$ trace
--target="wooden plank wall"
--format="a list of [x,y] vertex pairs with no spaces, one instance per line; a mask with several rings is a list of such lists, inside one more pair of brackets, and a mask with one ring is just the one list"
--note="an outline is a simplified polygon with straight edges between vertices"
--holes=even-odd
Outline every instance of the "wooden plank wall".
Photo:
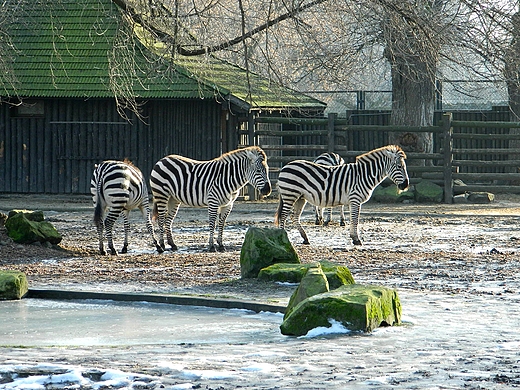
[[45,114],[40,117],[16,117],[16,107],[0,104],[0,193],[23,193],[88,194],[92,172],[95,164],[106,159],[130,159],[148,176],[155,162],[167,154],[180,154],[199,159],[211,159],[221,154],[221,107],[218,103],[205,100],[148,102],[142,106],[143,122],[131,115],[131,123],[120,117],[112,100],[69,100],[45,100]]

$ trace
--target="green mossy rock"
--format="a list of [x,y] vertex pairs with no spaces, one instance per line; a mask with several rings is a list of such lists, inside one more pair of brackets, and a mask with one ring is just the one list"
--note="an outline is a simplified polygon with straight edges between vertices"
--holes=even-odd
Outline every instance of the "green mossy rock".
[[329,291],[329,284],[320,264],[319,263],[308,269],[305,275],[302,279],[298,287],[291,296],[285,312],[284,319],[288,316],[293,309],[295,307],[301,302],[309,297]]
[[258,279],[268,281],[291,283],[300,283],[302,279],[305,275],[310,267],[314,266],[316,265],[310,264],[279,263],[275,263],[260,270],[258,274]]
[[56,245],[60,243],[62,239],[61,235],[50,222],[44,221],[43,212],[39,211],[35,212],[27,211],[11,211],[5,225],[9,237],[11,237],[16,243],[27,244],[38,242],[42,243],[49,242],[54,245]]
[[414,201],[414,192],[412,188],[408,189],[408,190],[400,193],[396,185],[392,185],[385,187],[380,185],[376,187],[372,195],[371,199],[377,202],[384,203],[397,203],[407,201]]
[[28,284],[26,276],[24,273],[18,271],[0,270],[0,300],[9,300],[20,299],[27,294],[28,290]]
[[415,198],[416,202],[429,203],[438,203],[442,202],[444,195],[443,188],[436,184],[430,181],[426,180],[422,180],[415,185]]
[[354,279],[348,267],[336,264],[332,262],[328,261],[320,261],[321,267],[327,278],[329,285],[330,290],[336,289],[344,285],[351,284],[355,283]]
[[334,320],[342,324],[345,328],[355,331],[369,332],[380,326],[389,326],[400,324],[402,310],[399,298],[396,290],[386,288],[380,286],[354,284],[343,286],[335,290],[315,295],[308,298],[296,305],[283,322],[280,327],[282,334],[286,335],[301,336],[306,334],[312,329],[319,327],[330,327],[330,320]]
[[[277,263],[261,269],[258,275],[258,279],[269,281],[292,283],[300,283],[310,267],[316,267],[316,264],[299,264]],[[329,261],[324,260],[319,262],[320,265],[327,278],[330,289],[335,289],[345,284],[351,284],[355,283],[350,270],[345,266],[339,265]]]
[[246,233],[240,256],[241,274],[242,278],[256,278],[262,269],[276,263],[300,263],[299,258],[284,229],[265,227],[267,228],[250,227]]
[[44,215],[43,211],[34,211],[22,209],[14,209],[16,210],[11,210],[8,215],[8,219],[18,214],[22,214],[26,217],[25,218],[31,221],[38,222],[40,222],[44,221]]

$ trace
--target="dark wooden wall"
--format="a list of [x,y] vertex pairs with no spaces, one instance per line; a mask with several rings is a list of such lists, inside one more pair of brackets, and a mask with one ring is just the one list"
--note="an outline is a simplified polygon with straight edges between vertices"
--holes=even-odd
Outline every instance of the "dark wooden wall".
[[141,110],[143,121],[133,116],[130,123],[118,115],[114,100],[102,99],[97,100],[49,99],[44,101],[44,110],[37,116],[21,116],[17,114],[17,108],[7,104],[0,105],[0,193],[70,193],[85,194],[89,193],[90,178],[95,164],[106,159],[119,159],[128,158],[141,169],[147,179],[155,161],[169,154],[179,154],[202,160],[214,158],[222,153],[222,129],[225,112],[215,100],[172,100],[150,101],[144,103]]

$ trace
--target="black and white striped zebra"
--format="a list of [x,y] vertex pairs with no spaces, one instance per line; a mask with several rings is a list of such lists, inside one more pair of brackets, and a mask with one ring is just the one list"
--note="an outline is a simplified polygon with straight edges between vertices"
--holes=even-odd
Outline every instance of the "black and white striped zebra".
[[358,156],[354,163],[336,166],[325,166],[302,160],[293,161],[287,164],[281,169],[278,180],[279,194],[279,205],[275,217],[275,223],[281,227],[285,228],[285,221],[293,208],[293,218],[302,237],[304,244],[310,244],[307,235],[300,222],[300,216],[307,202],[319,207],[332,207],[349,204],[350,210],[350,236],[354,245],[361,245],[358,233],[359,216],[361,205],[369,199],[375,187],[388,177],[396,184],[399,190],[407,189],[409,182],[405,161],[406,155],[400,147],[395,145],[389,145]]
[[123,161],[107,160],[96,166],[91,181],[91,192],[95,209],[94,216],[94,222],[97,228],[99,240],[99,250],[102,255],[106,254],[103,243],[103,229],[105,231],[111,255],[118,255],[113,242],[112,230],[115,222],[121,214],[123,215],[125,236],[123,246],[120,253],[127,253],[128,247],[128,238],[130,227],[128,216],[131,210],[139,208],[145,217],[147,229],[150,234],[157,249],[161,253],[162,249],[158,244],[153,229],[149,204],[147,185],[140,170],[127,160]]
[[[151,174],[151,188],[154,199],[154,217],[158,217],[159,233],[159,244],[164,248],[164,236],[165,224],[167,228],[167,241],[173,250],[177,249],[172,237],[172,224],[181,204],[197,207],[207,207],[209,220],[209,251],[224,250],[222,239],[225,222],[242,187],[249,183],[255,187],[264,197],[271,193],[271,185],[268,175],[267,157],[264,151],[259,147],[253,146],[232,151],[212,160],[206,161],[199,161],[177,155],[166,156],[156,163]],[[217,242],[218,248],[214,245],[214,233],[216,225],[218,230]]]
[[[320,165],[331,166],[341,165],[345,164],[344,159],[336,153],[330,152],[321,154],[313,160],[313,162]],[[315,205],[315,224],[327,226],[330,222],[332,218],[332,207],[322,208]],[[340,226],[345,226],[344,206],[342,204],[340,207]]]

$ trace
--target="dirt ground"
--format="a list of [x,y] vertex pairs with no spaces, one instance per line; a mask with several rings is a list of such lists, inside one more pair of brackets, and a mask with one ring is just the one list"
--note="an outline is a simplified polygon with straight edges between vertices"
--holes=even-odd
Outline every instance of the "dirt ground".
[[[157,254],[153,249],[139,211],[131,212],[130,253],[117,256],[102,256],[98,254],[96,233],[92,221],[93,212],[90,198],[86,196],[0,195],[0,212],[7,213],[13,209],[43,210],[47,220],[54,224],[64,238],[58,247],[50,248],[39,245],[19,245],[8,238],[4,227],[0,225],[0,269],[15,269],[27,273],[31,288],[52,288],[100,291],[151,292],[194,294],[242,298],[274,302],[285,301],[295,287],[240,278],[240,248],[248,226],[271,226],[277,205],[275,200],[236,203],[224,232],[225,253],[210,253],[206,251],[208,235],[206,210],[182,208],[174,224],[174,237],[180,251]],[[471,294],[520,294],[519,260],[520,236],[520,197],[498,195],[494,203],[482,205],[409,204],[389,205],[370,202],[362,207],[360,227],[363,247],[352,247],[346,228],[334,223],[327,227],[315,226],[311,208],[307,205],[303,220],[312,245],[301,245],[301,239],[292,225],[287,226],[289,235],[303,263],[327,259],[348,266],[358,283],[377,283],[401,289],[426,290]],[[122,223],[116,229],[116,246],[121,247]]]

